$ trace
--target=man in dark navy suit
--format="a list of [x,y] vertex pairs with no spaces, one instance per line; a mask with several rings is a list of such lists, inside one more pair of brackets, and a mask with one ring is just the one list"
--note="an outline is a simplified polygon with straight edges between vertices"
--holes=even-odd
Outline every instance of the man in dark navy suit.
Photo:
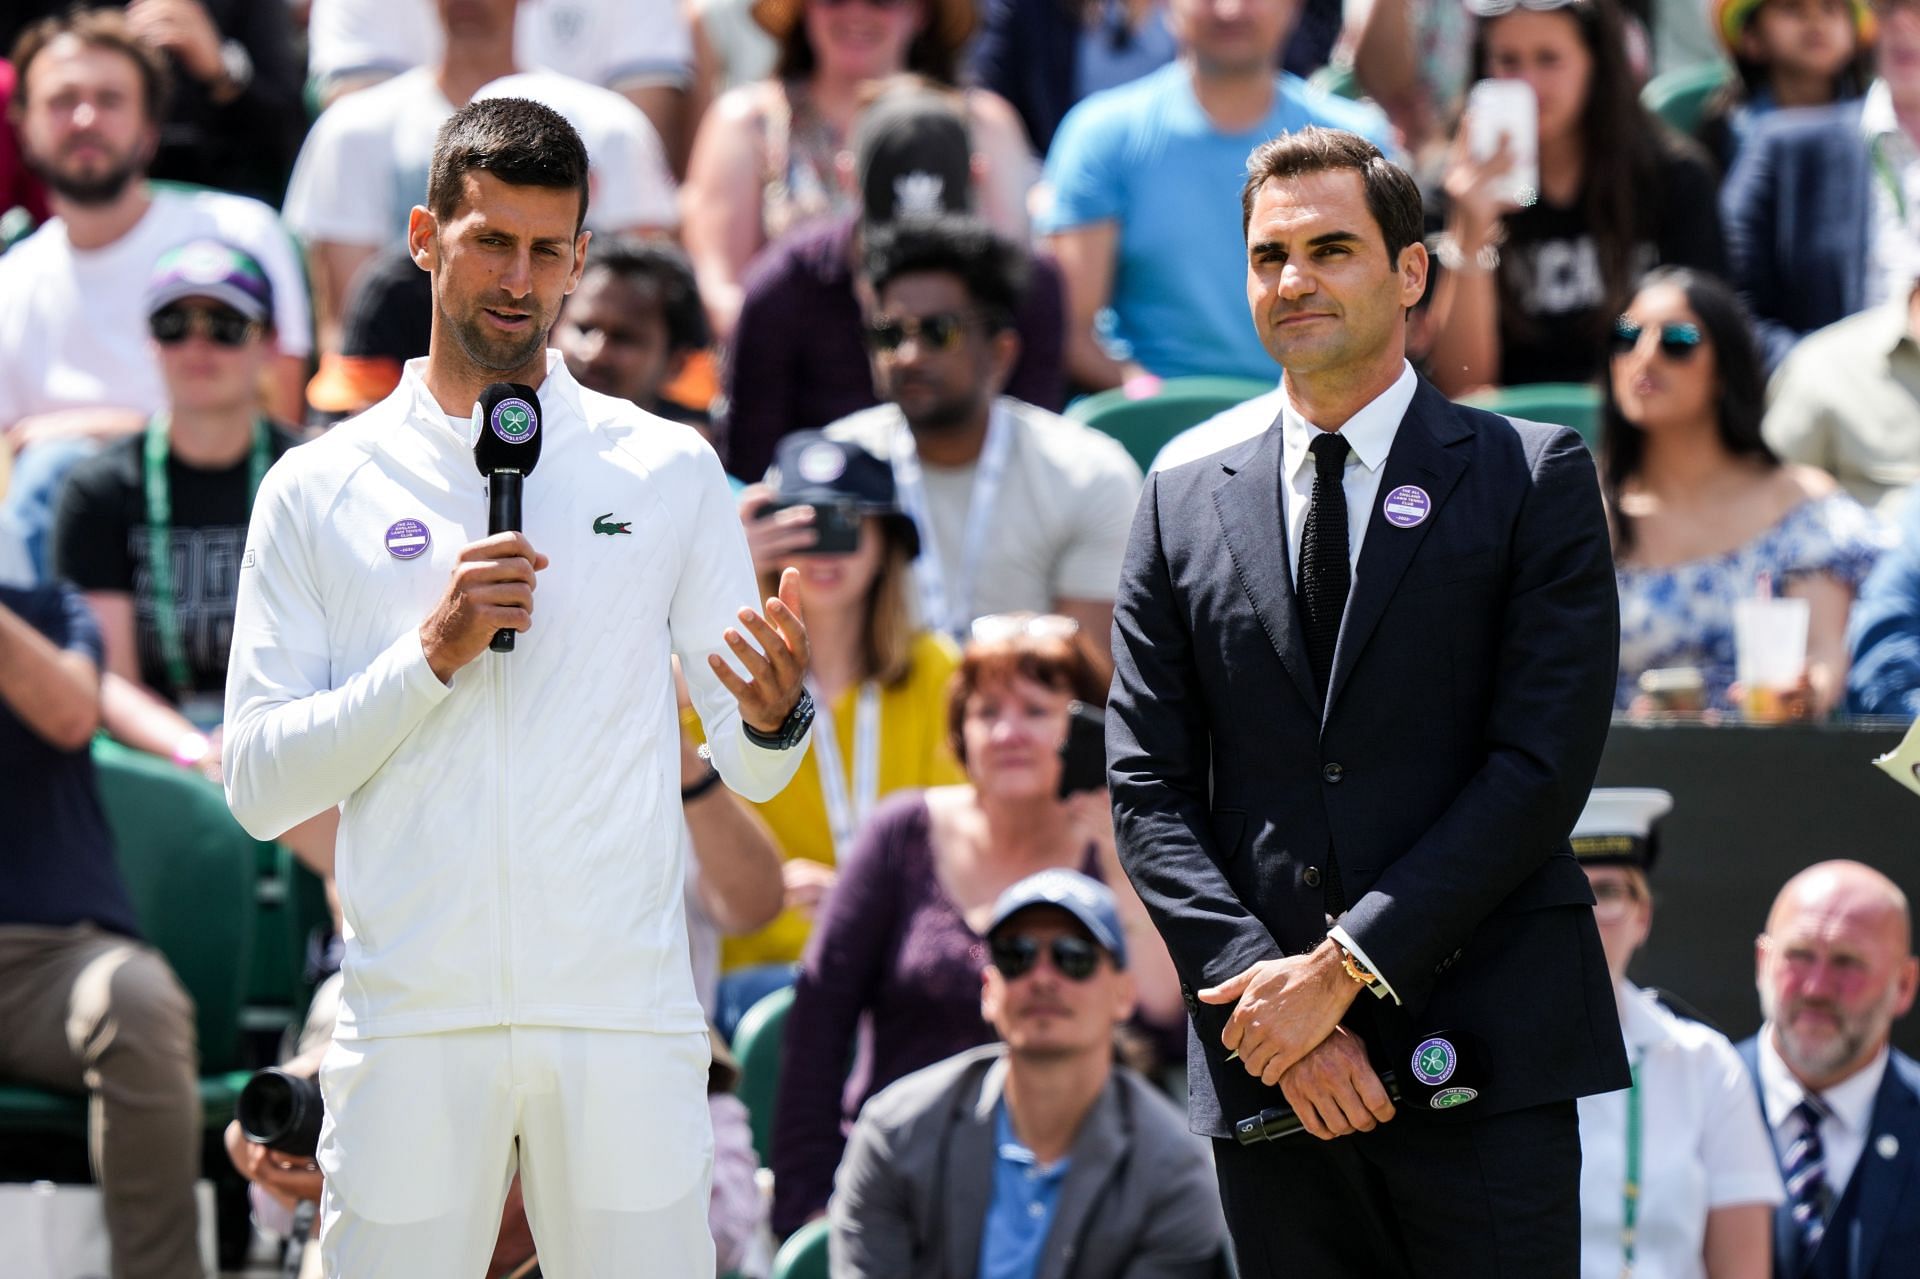
[[[1137,515],[1116,607],[1108,763],[1121,857],[1171,949],[1190,1009],[1190,1122],[1215,1140],[1221,1190],[1243,1275],[1375,1279],[1399,1276],[1552,1279],[1578,1274],[1578,1096],[1626,1087],[1629,1075],[1588,887],[1566,841],[1594,777],[1608,725],[1619,634],[1609,539],[1593,464],[1575,433],[1451,405],[1405,362],[1405,314],[1427,283],[1419,195],[1410,178],[1354,134],[1306,129],[1256,149],[1244,195],[1251,316],[1286,378],[1282,418],[1259,437],[1150,478]],[[1310,1134],[1247,1147],[1228,1139],[1236,1120],[1290,1104]],[[1441,1087],[1444,1110],[1391,1106],[1377,1070]]]
[[1775,1217],[1775,1273],[1778,1279],[1907,1279],[1920,1272],[1920,1064],[1890,1047],[1891,1023],[1911,1009],[1920,977],[1920,962],[1912,954],[1911,917],[1905,894],[1885,875],[1859,863],[1835,860],[1803,870],[1780,891],[1756,948],[1757,981],[1766,1022],[1758,1034],[1739,1046],[1760,1093],[1789,1194]]

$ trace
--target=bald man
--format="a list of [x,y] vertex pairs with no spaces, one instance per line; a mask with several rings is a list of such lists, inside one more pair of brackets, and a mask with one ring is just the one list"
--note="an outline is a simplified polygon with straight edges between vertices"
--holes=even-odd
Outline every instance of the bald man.
[[1920,967],[1912,952],[1911,919],[1906,897],[1888,877],[1860,863],[1834,860],[1804,870],[1783,887],[1756,942],[1757,985],[1766,1021],[1757,1035],[1739,1046],[1760,1094],[1789,1195],[1775,1217],[1774,1273],[1777,1279],[1909,1279],[1920,1271],[1920,1064],[1890,1047],[1890,1025],[1913,1006]]

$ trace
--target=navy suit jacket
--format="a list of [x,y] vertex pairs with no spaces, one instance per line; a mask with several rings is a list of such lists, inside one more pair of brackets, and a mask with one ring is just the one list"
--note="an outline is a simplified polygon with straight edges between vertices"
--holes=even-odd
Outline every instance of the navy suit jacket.
[[1864,309],[1870,224],[1872,169],[1860,125],[1861,101],[1851,100],[1830,107],[1784,110],[1765,117],[1745,144],[1721,188],[1721,218],[1734,280],[1752,313],[1770,371],[1800,337]]
[[[1788,1266],[1795,1249],[1788,1204],[1775,1211],[1775,1279],[1910,1279],[1920,1272],[1920,1064],[1894,1049],[1872,1110],[1866,1146],[1814,1256],[1799,1270]],[[1764,1089],[1760,1082],[1757,1036],[1738,1045],[1765,1112]]]
[[1109,774],[1120,856],[1169,945],[1190,1014],[1190,1119],[1197,1131],[1223,1137],[1234,1121],[1285,1101],[1226,1058],[1219,1037],[1232,1007],[1200,1004],[1193,994],[1262,960],[1310,951],[1326,937],[1322,872],[1333,850],[1351,904],[1340,921],[1405,1004],[1360,995],[1346,1019],[1384,1066],[1432,1029],[1470,1033],[1481,1043],[1480,1100],[1451,1113],[1460,1119],[1627,1087],[1629,1076],[1587,882],[1566,841],[1594,778],[1608,726],[1618,649],[1618,602],[1595,466],[1574,432],[1453,405],[1423,380],[1390,448],[1379,495],[1417,485],[1432,503],[1425,521],[1400,528],[1372,510],[1323,708],[1310,668],[1289,565],[1278,427],[1211,457],[1150,476],[1138,510],[1116,603],[1113,643],[1116,672],[1108,720]]

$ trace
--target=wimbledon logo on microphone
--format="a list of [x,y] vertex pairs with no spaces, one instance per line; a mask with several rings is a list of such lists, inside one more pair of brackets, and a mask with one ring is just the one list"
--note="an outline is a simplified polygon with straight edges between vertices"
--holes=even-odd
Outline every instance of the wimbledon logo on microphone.
[[490,427],[497,437],[509,444],[516,445],[524,444],[536,434],[538,427],[537,416],[531,405],[522,399],[516,397],[503,400],[493,408],[490,418]]

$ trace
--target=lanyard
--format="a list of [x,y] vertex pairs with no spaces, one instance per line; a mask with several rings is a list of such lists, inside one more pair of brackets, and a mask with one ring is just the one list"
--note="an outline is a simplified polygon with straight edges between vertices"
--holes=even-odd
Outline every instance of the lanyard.
[[1630,1279],[1635,1266],[1637,1221],[1641,1190],[1642,1118],[1642,1095],[1639,1078],[1643,1058],[1637,1057],[1632,1065],[1631,1082],[1627,1097],[1626,1176],[1623,1190],[1622,1233],[1623,1264],[1621,1274],[1623,1279]]
[[1907,219],[1907,205],[1902,182],[1885,154],[1884,146],[1887,134],[1875,134],[1869,148],[1870,159],[1876,174],[1893,201],[1900,223],[1905,226]]
[[902,508],[920,531],[921,549],[914,566],[924,626],[960,639],[971,621],[974,591],[993,514],[1011,452],[1014,432],[1004,409],[996,402],[990,413],[986,437],[978,464],[963,533],[960,566],[956,582],[950,586],[929,515],[920,464],[910,428],[901,422],[891,451],[897,494]]
[[[187,661],[178,611],[171,553],[172,510],[168,466],[169,452],[169,415],[163,412],[150,419],[145,434],[144,462],[149,554],[148,564],[153,600],[153,621],[167,675],[177,699],[192,690],[191,670]],[[248,471],[248,512],[270,462],[271,434],[265,419],[256,417]]]
[[813,741],[815,764],[826,806],[837,864],[844,864],[856,832],[874,806],[878,796],[880,716],[880,693],[876,681],[868,680],[861,683],[856,700],[854,724],[854,755],[850,798],[847,773],[843,768],[829,701],[815,694],[815,723]]

